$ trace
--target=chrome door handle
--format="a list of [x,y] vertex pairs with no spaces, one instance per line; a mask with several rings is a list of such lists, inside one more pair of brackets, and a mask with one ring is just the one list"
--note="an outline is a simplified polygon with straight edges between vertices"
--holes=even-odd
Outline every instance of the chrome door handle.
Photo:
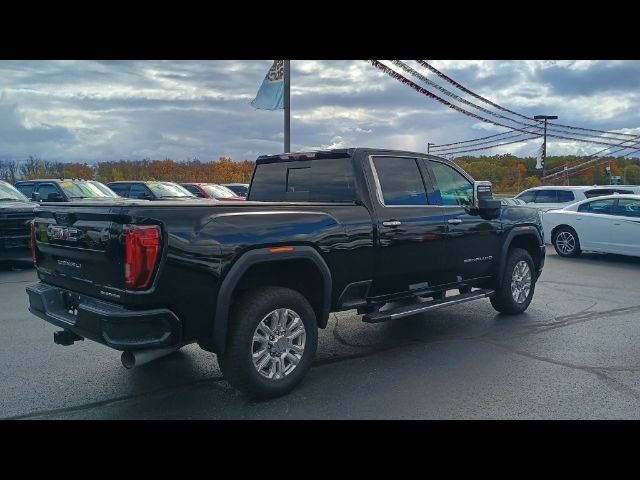
[[396,220],[392,220],[390,221],[385,221],[383,222],[383,226],[392,227],[400,226],[402,224],[401,221]]
[[463,221],[461,219],[455,218],[457,219],[450,219],[446,222],[453,225],[458,225],[462,223]]

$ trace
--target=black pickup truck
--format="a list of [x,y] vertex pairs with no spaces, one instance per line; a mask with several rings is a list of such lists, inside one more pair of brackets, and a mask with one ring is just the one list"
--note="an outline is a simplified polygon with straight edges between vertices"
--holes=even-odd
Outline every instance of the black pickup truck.
[[34,216],[34,205],[21,193],[8,183],[0,180],[0,261],[27,261],[31,260],[30,230],[29,225]]
[[493,198],[489,182],[475,182],[453,162],[435,156],[401,151],[358,148],[264,156],[257,160],[247,201],[219,203],[206,200],[170,202],[84,202],[39,205],[33,225],[34,253],[40,283],[27,286],[31,313],[63,329],[53,334],[55,342],[66,346],[85,337],[122,351],[122,362],[129,369],[196,341],[205,351],[216,353],[227,381],[255,399],[283,395],[300,382],[311,366],[317,347],[317,329],[327,326],[330,312],[357,309],[363,321],[372,323],[398,319],[437,308],[488,297],[495,309],[506,314],[522,313],[529,305],[544,264],[545,250],[539,213],[533,208],[504,206]]

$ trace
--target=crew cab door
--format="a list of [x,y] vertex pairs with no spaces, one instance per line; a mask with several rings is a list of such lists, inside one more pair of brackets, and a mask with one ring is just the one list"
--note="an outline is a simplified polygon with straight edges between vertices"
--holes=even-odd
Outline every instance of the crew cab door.
[[499,220],[490,220],[482,218],[479,214],[473,211],[473,183],[460,171],[449,164],[433,159],[423,160],[433,185],[433,202],[439,206],[446,228],[446,241],[447,279],[452,282],[457,282],[491,275],[497,263],[501,245],[501,225]]
[[374,270],[374,280],[370,294],[374,296],[399,294],[414,292],[444,283],[445,253],[444,237],[445,229],[441,208],[429,204],[428,185],[427,175],[417,157],[381,155],[372,155],[364,160],[369,183],[374,211],[374,223],[377,234]]

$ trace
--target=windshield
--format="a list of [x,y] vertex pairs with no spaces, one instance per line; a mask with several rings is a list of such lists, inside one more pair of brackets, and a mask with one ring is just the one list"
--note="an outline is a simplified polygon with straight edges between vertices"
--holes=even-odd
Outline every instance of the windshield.
[[89,181],[90,184],[102,192],[107,196],[110,197],[119,198],[119,197],[115,192],[105,185],[97,181]]
[[208,184],[203,186],[203,187],[212,197],[217,198],[224,198],[237,197],[236,193],[232,191],[226,187],[220,185],[212,184]]
[[29,201],[26,197],[15,188],[9,184],[4,182],[0,182],[0,201],[12,201],[16,200],[21,201]]
[[148,182],[147,185],[156,196],[160,198],[175,197],[187,197],[191,198],[195,196],[187,190],[179,185],[173,183],[167,182]]
[[58,182],[60,187],[69,198],[99,198],[114,197],[113,193],[107,192],[100,188],[91,181],[75,181],[70,180]]

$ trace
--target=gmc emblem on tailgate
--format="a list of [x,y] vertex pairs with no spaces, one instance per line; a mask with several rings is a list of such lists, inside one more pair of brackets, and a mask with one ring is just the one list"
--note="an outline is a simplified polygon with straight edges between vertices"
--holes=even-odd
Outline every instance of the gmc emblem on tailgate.
[[80,231],[76,228],[57,226],[49,226],[48,231],[48,235],[49,239],[54,240],[72,241],[74,242],[78,241]]

